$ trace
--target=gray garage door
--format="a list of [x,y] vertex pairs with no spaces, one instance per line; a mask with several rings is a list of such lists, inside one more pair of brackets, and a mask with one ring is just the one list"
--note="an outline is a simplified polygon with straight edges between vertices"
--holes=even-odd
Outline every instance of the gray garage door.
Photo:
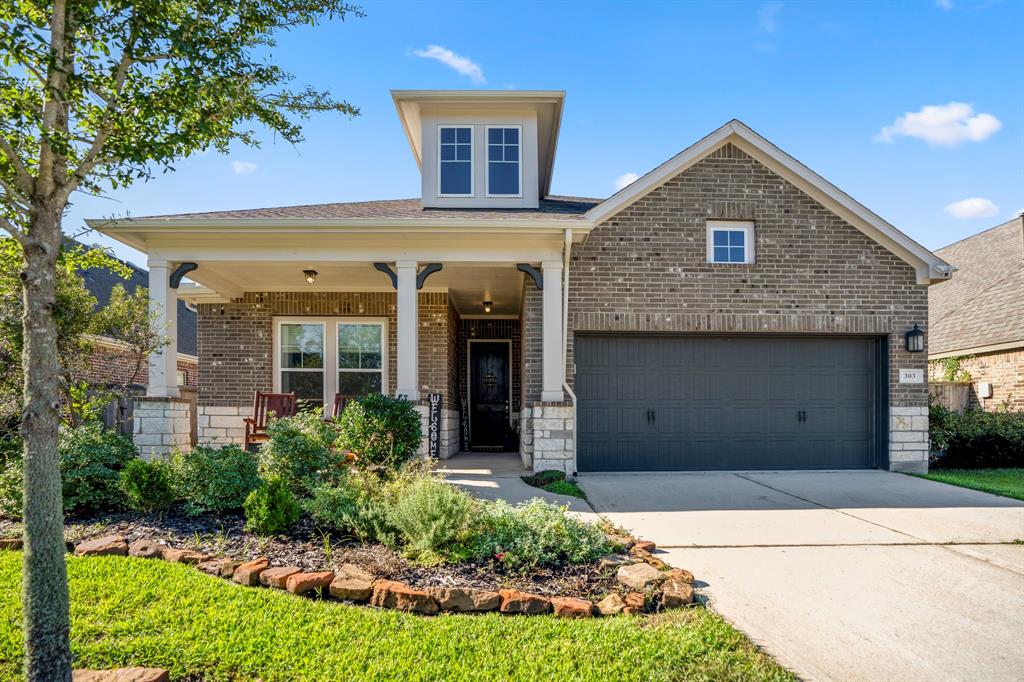
[[576,388],[578,403],[578,470],[583,471],[713,470],[869,468],[875,465],[877,415],[874,410],[878,360],[877,340],[860,338],[787,337],[621,336],[577,336],[575,340]]

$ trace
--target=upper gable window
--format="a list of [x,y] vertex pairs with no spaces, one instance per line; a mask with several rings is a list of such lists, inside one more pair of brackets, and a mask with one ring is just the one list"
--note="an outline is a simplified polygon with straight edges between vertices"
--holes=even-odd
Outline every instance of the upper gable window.
[[472,145],[473,131],[471,126],[439,126],[439,196],[469,197],[473,196],[473,154]]
[[754,262],[754,223],[745,221],[741,222],[731,221],[709,221],[707,225],[707,259],[709,263],[724,264],[749,264]]
[[521,126],[507,127],[487,126],[487,196],[521,196],[521,150]]

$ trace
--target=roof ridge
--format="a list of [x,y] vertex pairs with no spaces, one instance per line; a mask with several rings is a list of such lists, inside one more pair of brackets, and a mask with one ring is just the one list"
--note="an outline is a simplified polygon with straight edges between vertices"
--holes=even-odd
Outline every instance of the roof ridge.
[[952,247],[963,242],[970,240],[993,231],[1007,226],[1019,220],[1022,222],[1022,229],[1024,229],[1024,212],[1004,222],[968,236],[964,237],[945,246],[935,249],[936,253]]

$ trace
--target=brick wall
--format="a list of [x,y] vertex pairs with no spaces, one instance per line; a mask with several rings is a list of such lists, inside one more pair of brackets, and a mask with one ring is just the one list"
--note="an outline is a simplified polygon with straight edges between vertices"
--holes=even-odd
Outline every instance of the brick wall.
[[[991,410],[997,409],[1005,405],[1011,410],[1024,411],[1024,349],[1011,350],[981,354],[961,359],[960,368],[969,373],[972,379],[968,406],[972,408],[980,407]],[[943,368],[940,362],[929,363],[930,380],[941,381],[943,377]],[[977,391],[978,384],[983,382],[992,384],[992,397],[985,399],[980,398]]]
[[[125,352],[105,345],[97,345],[89,360],[89,365],[83,375],[84,380],[98,384],[125,384],[148,385],[148,362],[144,361],[141,367],[136,371],[135,360]],[[198,378],[198,361],[179,358],[177,360],[177,371],[185,373],[185,386],[196,387]]]
[[522,370],[521,405],[528,406],[539,400],[542,392],[543,326],[543,292],[537,288],[531,278],[524,278],[524,284],[521,311],[520,341]]
[[459,398],[467,397],[469,388],[468,369],[468,340],[511,340],[511,363],[510,372],[512,400],[511,413],[517,416],[520,408],[521,400],[521,340],[520,323],[518,319],[463,319],[460,324],[458,338],[458,355],[456,362]]

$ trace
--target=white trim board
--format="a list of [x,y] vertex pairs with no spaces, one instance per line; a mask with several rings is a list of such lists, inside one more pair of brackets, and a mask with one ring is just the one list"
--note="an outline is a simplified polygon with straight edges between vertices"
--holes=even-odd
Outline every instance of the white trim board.
[[971,355],[978,355],[1020,349],[1024,349],[1024,339],[1019,340],[986,345],[934,353],[931,353],[927,356],[929,361],[952,357]]

